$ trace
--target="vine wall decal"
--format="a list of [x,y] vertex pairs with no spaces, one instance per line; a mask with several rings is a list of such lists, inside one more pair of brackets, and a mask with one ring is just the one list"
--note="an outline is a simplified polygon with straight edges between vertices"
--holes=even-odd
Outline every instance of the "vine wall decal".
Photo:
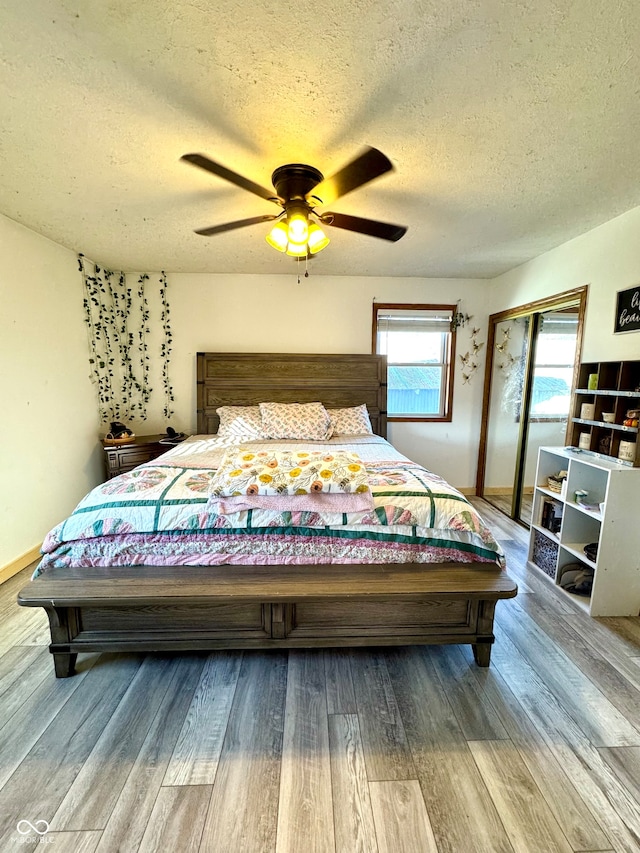
[[151,380],[151,358],[148,339],[151,332],[152,313],[149,302],[157,303],[161,331],[160,356],[164,397],[164,415],[168,420],[173,414],[174,394],[170,379],[170,364],[172,345],[169,304],[167,295],[168,285],[166,274],[161,272],[158,288],[149,287],[150,277],[146,273],[139,276],[135,288],[128,283],[126,274],[102,268],[78,254],[79,269],[83,277],[85,321],[87,326],[91,377],[97,389],[99,417],[102,424],[117,420],[147,420],[148,406],[153,390]]

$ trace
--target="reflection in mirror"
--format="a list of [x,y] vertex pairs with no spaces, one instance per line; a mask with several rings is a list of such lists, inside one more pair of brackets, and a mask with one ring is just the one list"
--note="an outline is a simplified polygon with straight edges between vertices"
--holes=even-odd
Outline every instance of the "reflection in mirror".
[[568,418],[570,410],[572,381],[578,341],[578,331],[579,313],[576,306],[559,311],[547,311],[540,315],[536,338],[532,380],[531,402],[525,440],[524,475],[519,518],[529,526],[531,522],[531,507],[538,451],[541,446],[564,446]]
[[496,324],[495,331],[491,383],[488,427],[487,431],[484,494],[485,499],[504,512],[511,516],[514,496],[515,479],[519,448],[520,416],[528,345],[530,316],[504,320]]

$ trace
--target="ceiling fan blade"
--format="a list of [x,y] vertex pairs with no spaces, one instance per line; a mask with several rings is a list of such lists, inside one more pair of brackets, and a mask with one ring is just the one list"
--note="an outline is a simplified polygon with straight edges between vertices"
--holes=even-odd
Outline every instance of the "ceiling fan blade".
[[271,201],[279,202],[273,190],[269,190],[230,170],[220,164],[213,161],[201,154],[193,153],[184,155],[180,159],[185,161],[210,172],[234,184],[239,187],[255,194],[264,199]]
[[319,217],[323,223],[331,226],[360,233],[394,242],[398,241],[407,231],[406,227],[344,214],[328,212]]
[[320,182],[309,194],[321,200],[321,204],[329,204],[338,198],[378,177],[386,172],[393,170],[393,166],[389,159],[381,152],[375,148],[369,147],[349,164],[332,176]]
[[278,215],[263,215],[226,223],[212,227],[196,230],[195,233],[204,236],[209,236],[244,227],[277,219]]

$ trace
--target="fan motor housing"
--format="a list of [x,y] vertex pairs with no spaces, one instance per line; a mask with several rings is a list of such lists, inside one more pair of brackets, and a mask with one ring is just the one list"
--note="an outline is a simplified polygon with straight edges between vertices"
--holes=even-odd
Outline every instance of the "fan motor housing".
[[309,192],[324,179],[323,174],[316,168],[303,164],[289,164],[276,168],[272,175],[272,182],[279,197],[286,202],[299,199],[304,200]]

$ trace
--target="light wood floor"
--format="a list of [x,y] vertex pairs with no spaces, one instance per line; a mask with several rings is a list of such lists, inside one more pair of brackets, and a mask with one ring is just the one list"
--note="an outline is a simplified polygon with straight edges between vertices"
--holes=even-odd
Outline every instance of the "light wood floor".
[[478,499],[472,499],[491,523],[507,552],[510,572],[521,584],[517,599],[498,602],[496,640],[490,670],[475,667],[469,648],[451,647],[168,655],[84,655],[75,678],[55,680],[43,613],[16,607],[14,594],[28,579],[26,571],[0,588],[0,851],[25,850],[28,840],[47,839],[51,853],[156,853],[243,853],[359,853],[475,853],[640,850],[640,618],[591,619],[543,577],[526,568],[526,532]]

